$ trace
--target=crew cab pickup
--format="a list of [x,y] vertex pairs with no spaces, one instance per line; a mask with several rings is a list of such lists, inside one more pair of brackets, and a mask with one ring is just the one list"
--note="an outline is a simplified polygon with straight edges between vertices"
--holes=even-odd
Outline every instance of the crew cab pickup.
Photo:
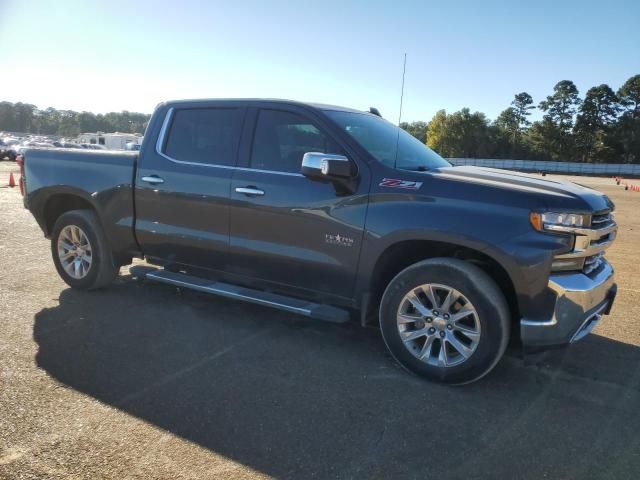
[[380,117],[376,109],[366,112],[341,107],[272,100],[193,100],[161,103],[152,116],[140,152],[73,151],[52,149],[26,150],[22,163],[24,202],[50,241],[54,264],[63,281],[75,289],[106,287],[135,256],[154,266],[136,270],[135,276],[285,310],[320,320],[377,322],[390,353],[404,368],[432,380],[457,384],[472,382],[489,372],[501,358],[511,338],[529,351],[570,344],[585,336],[611,308],[616,290],[612,268],[602,256],[617,234],[612,202],[603,194],[575,184],[494,169],[453,166],[410,135]]

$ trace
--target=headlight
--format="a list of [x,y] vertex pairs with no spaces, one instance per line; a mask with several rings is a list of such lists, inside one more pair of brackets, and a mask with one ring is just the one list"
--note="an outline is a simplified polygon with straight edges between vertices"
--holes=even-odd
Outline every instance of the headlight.
[[[571,238],[575,239],[576,229],[588,227],[590,220],[590,215],[586,215],[573,213],[549,212],[541,213],[535,212],[531,212],[530,217],[530,222],[535,229],[542,232],[553,232],[567,234],[571,235]],[[556,272],[567,271],[578,271],[583,269],[585,261],[585,257],[565,258],[559,258],[555,257],[552,262],[551,270]]]
[[582,228],[588,225],[589,216],[580,214],[570,213],[546,212],[545,213],[531,212],[530,217],[530,222],[535,229],[539,231],[561,231],[560,229],[556,229],[553,227],[570,228]]

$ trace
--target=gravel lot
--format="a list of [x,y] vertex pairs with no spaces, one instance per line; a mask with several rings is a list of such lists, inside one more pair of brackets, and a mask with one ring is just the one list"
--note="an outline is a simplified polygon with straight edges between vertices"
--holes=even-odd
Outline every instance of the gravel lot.
[[[618,206],[619,238],[608,256],[616,269],[620,292],[614,310],[588,338],[566,350],[524,361],[511,351],[490,376],[472,386],[453,388],[426,383],[397,368],[386,353],[377,330],[312,322],[292,315],[157,284],[137,284],[123,271],[117,283],[107,290],[88,293],[72,291],[59,278],[50,259],[49,245],[28,212],[23,209],[18,189],[0,188],[0,303],[2,319],[0,334],[0,479],[35,478],[367,478],[638,478],[640,463],[640,192],[625,192],[610,179],[575,177],[575,181],[607,192]],[[0,186],[5,186],[14,163],[0,162]]]

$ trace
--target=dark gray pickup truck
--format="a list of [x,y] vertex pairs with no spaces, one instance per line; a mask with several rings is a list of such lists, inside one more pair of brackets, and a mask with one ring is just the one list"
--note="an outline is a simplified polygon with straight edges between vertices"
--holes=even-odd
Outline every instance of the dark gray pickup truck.
[[376,114],[339,107],[270,100],[200,100],[167,102],[159,105],[151,120],[140,152],[106,152],[27,150],[22,161],[24,201],[51,242],[53,260],[60,275],[72,288],[91,289],[106,286],[133,257],[144,257],[152,265],[135,274],[156,281],[274,307],[321,320],[340,322],[355,318],[364,324],[376,319],[391,355],[406,369],[433,380],[458,384],[474,381],[489,372],[501,358],[510,339],[531,351],[569,344],[587,335],[601,317],[610,311],[616,291],[612,268],[602,256],[617,234],[611,201],[600,193],[578,185],[505,171],[452,166],[417,140]]

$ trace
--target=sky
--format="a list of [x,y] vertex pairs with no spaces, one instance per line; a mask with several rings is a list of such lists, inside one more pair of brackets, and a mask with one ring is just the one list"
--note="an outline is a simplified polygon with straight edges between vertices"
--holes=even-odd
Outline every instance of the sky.
[[25,102],[39,106],[100,113],[125,110],[150,113],[159,102],[170,99],[264,97],[334,104],[365,110],[375,105],[388,120],[398,122],[404,53],[407,59],[402,121],[430,120],[437,110],[456,111],[464,107],[483,112],[492,119],[509,106],[515,93],[527,91],[537,103],[551,93],[558,80],[573,80],[583,96],[589,87],[605,83],[617,90],[631,75],[640,74],[640,0],[430,1],[365,1],[333,0],[313,1],[190,1],[0,0],[0,101]]

